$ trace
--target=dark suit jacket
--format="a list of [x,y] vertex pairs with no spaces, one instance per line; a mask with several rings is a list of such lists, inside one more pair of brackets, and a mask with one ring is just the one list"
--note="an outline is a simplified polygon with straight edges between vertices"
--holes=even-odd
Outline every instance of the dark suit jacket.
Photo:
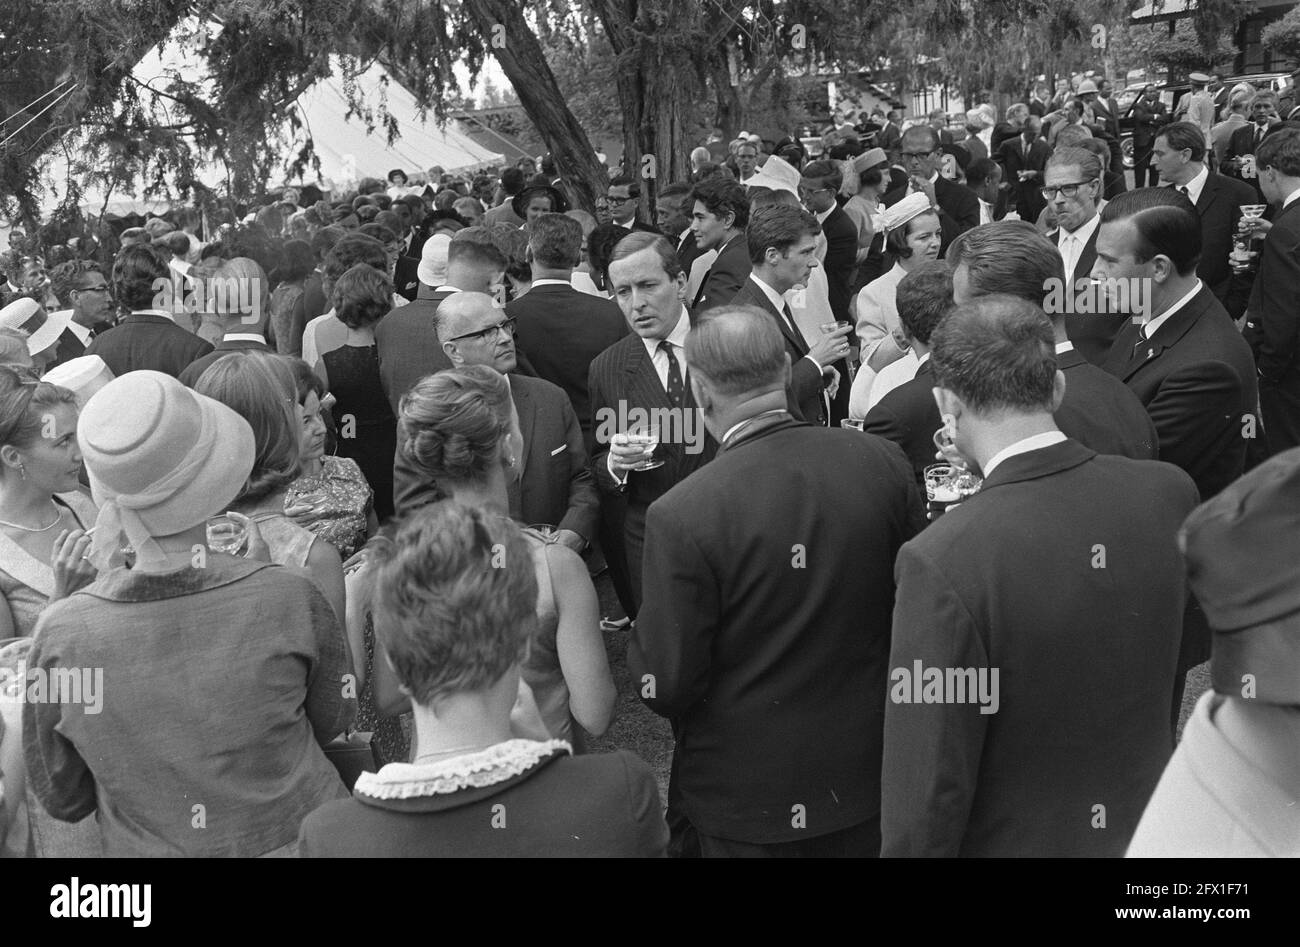
[[[1256,136],[1258,126],[1250,121],[1234,131],[1224,154],[1224,166],[1227,175],[1247,183],[1255,192],[1257,198],[1249,203],[1263,203],[1263,199],[1257,170],[1252,177],[1243,177],[1241,170],[1225,167],[1232,159],[1254,154],[1257,149]],[[1276,123],[1265,132],[1264,136],[1281,127],[1281,123]]]
[[1060,430],[1068,436],[1100,454],[1114,454],[1137,460],[1158,460],[1158,436],[1154,423],[1140,400],[1124,383],[1103,369],[1090,363],[1074,348],[1057,356],[1058,368],[1066,377],[1066,388],[1064,398],[1054,417]]
[[[1069,441],[1003,460],[976,495],[942,517],[901,549],[895,568],[898,585],[889,666],[895,675],[886,709],[882,804],[883,856],[1121,857],[1171,753],[1169,717],[1186,591],[1174,537],[1198,498],[1189,477],[1169,464],[1100,455]],[[948,691],[946,703],[918,701],[924,669],[997,668],[997,712],[988,713]],[[1094,828],[1097,805],[1105,805],[1105,829]]]
[[1110,137],[1118,139],[1120,135],[1118,108],[1112,98],[1109,106],[1099,97],[1094,99],[1092,105],[1093,113],[1098,123],[1102,124]]
[[[893,561],[901,545],[923,525],[919,496],[901,450],[882,439],[852,431],[825,431],[783,419],[729,445],[714,461],[656,501],[649,511],[644,578],[646,596],[629,644],[628,667],[635,681],[653,674],[654,693],[642,697],[651,709],[674,722],[676,776],[685,813],[700,833],[755,843],[781,842],[829,833],[873,818],[879,807],[879,767],[893,593]],[[851,470],[871,490],[845,490],[842,475]],[[807,827],[792,827],[794,806],[803,807]]]
[[[1080,313],[1067,310],[1065,317],[1067,336],[1083,356],[1093,364],[1100,365],[1104,364],[1116,336],[1122,326],[1129,321],[1126,316],[1101,313]],[[1072,292],[1081,280],[1087,282],[1096,261],[1096,240],[1101,228],[1098,224],[1085,244],[1072,273],[1066,274]],[[1059,249],[1060,230],[1056,228],[1045,235]]]
[[[1046,162],[1051,155],[1051,148],[1039,137],[1030,146],[1027,155],[1023,149],[1023,139],[1018,136],[1003,143],[998,152],[998,159],[1004,169],[1003,180],[1010,184],[1011,191],[1016,197],[1016,204],[1020,218],[1033,223],[1046,205],[1041,193]],[[1022,182],[1018,179],[1018,171],[1036,171],[1038,176]]]
[[[523,453],[519,459],[518,480],[508,482],[511,515],[526,525],[546,524],[573,531],[590,541],[596,536],[600,499],[589,467],[581,428],[564,391],[547,381],[512,373],[508,378],[523,438]],[[394,504],[398,519],[441,497],[432,478],[404,449],[406,435],[399,420],[398,445],[394,461]]]
[[395,417],[400,417],[399,405],[401,397],[412,388],[419,379],[452,366],[437,338],[435,316],[438,305],[452,293],[444,291],[391,310],[374,326],[382,387]]
[[892,123],[887,122],[875,136],[875,145],[886,151],[888,159],[892,162],[900,161],[901,138],[902,134],[900,129]]
[[319,807],[303,821],[299,836],[301,856],[315,858],[399,857],[422,858],[471,857],[664,857],[668,836],[653,774],[648,765],[627,750],[609,753],[572,756],[557,751],[517,776],[487,787],[404,799],[378,799],[363,793]]
[[937,462],[933,434],[944,425],[933,392],[935,382],[931,360],[927,358],[919,367],[914,378],[893,389],[868,411],[864,423],[864,430],[885,438],[899,445],[907,457],[918,485],[923,485],[925,468]]
[[214,350],[211,344],[164,316],[140,313],[133,313],[117,326],[97,335],[86,349],[85,354],[101,356],[116,378],[132,370],[154,370],[176,377],[192,362]]
[[419,289],[418,268],[421,261],[420,257],[402,256],[397,259],[394,270],[394,286],[397,293],[408,300],[415,301]]
[[1300,203],[1294,203],[1277,214],[1260,250],[1260,267],[1251,292],[1247,309],[1248,321],[1244,336],[1253,351],[1262,385],[1282,386],[1294,394],[1300,394],[1300,332],[1297,325],[1297,295],[1300,291]]
[[1135,148],[1149,148],[1157,136],[1160,127],[1168,123],[1167,109],[1164,103],[1158,100],[1152,105],[1148,106],[1140,97],[1132,107],[1131,113],[1134,122],[1133,143]]
[[[588,388],[589,369],[593,359],[630,332],[618,304],[565,286],[545,284],[506,304],[506,314],[516,319],[516,343],[537,376],[559,386],[568,396],[583,431],[590,438],[592,419]],[[591,452],[592,444],[588,438],[587,449]]]
[[71,328],[64,328],[59,337],[59,343],[55,359],[49,367],[55,367],[85,354],[86,348]]
[[757,307],[772,316],[781,332],[791,364],[791,380],[787,390],[788,411],[797,419],[824,425],[826,413],[822,392],[825,378],[812,361],[806,358],[809,348],[802,335],[794,332],[785,316],[774,307],[762,289],[755,284],[751,275],[730,302],[734,305],[748,305]]
[[691,307],[692,314],[730,302],[744,283],[751,270],[751,266],[745,234],[742,232],[722,248],[701,284]]
[[[939,217],[942,229],[942,241],[940,255],[944,255],[952,240],[962,233],[979,225],[980,217],[979,199],[970,189],[939,176],[935,182],[935,195],[939,208]],[[885,206],[891,206],[907,196],[907,183],[902,186],[892,189],[885,195],[883,202]]]
[[324,314],[330,307],[324,296],[321,272],[313,271],[304,281],[303,307],[304,325],[312,319]]
[[689,275],[693,261],[703,254],[698,248],[694,231],[688,231],[686,237],[681,239],[677,247],[678,260],[685,272]]
[[242,340],[228,341],[223,339],[210,353],[194,361],[180,374],[179,379],[186,386],[192,388],[207,368],[221,358],[233,352],[248,351],[255,351],[276,354],[275,349],[264,343],[251,340]]
[[1205,286],[1185,307],[1160,326],[1153,337],[1132,357],[1139,338],[1138,327],[1126,319],[1104,367],[1125,382],[1144,404],[1159,434],[1159,458],[1184,469],[1195,482],[1203,500],[1208,500],[1243,473],[1247,447],[1244,416],[1257,413],[1258,389],[1250,348],[1209,288]]
[[1248,184],[1210,171],[1196,206],[1201,221],[1202,251],[1196,272],[1224,306],[1232,318],[1237,319],[1244,313],[1251,293],[1252,280],[1250,274],[1234,275],[1229,262],[1236,227],[1241,216],[1240,205],[1255,203],[1255,193]]
[[822,229],[827,241],[827,250],[823,266],[827,278],[829,302],[836,320],[852,321],[849,309],[852,298],[852,288],[856,267],[857,241],[857,230],[852,220],[838,204],[830,213],[822,225]]
[[[622,431],[618,423],[621,407],[629,413],[633,408],[648,411],[672,409],[667,394],[641,338],[634,334],[628,334],[597,356],[590,364],[588,387],[593,427],[592,469],[601,492],[626,499],[624,530],[625,547],[634,596],[639,600],[641,585],[640,569],[647,509],[651,503],[711,460],[718,446],[705,429],[692,393],[687,370],[684,407],[695,411],[693,429],[662,440],[654,456],[665,460],[664,465],[652,470],[629,472],[625,486],[620,487],[609,472],[607,461],[611,436]],[[700,439],[692,443],[684,443],[689,435]]]

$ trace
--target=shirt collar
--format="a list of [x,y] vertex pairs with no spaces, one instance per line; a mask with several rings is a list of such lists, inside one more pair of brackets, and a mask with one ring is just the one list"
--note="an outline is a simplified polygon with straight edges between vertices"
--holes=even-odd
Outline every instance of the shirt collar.
[[1045,432],[1026,438],[1009,445],[1000,451],[983,466],[985,481],[991,476],[996,467],[1006,460],[1013,456],[1049,447],[1066,440],[1066,436],[1058,430]]
[[785,300],[783,296],[753,272],[750,273],[751,277],[775,308],[780,312],[784,312]]
[[1298,188],[1291,192],[1285,199],[1283,203],[1283,209],[1289,206],[1298,199],[1300,199],[1300,188]]
[[835,209],[835,205],[833,203],[832,206],[825,211],[814,214],[819,224],[823,224]]
[[1082,243],[1086,243],[1091,237],[1094,231],[1098,228],[1100,219],[1100,213],[1098,212],[1076,230],[1071,232],[1061,228],[1060,233],[1061,237],[1069,236],[1078,237]]
[[552,278],[542,278],[533,281],[531,285],[535,288],[539,286],[549,285],[572,286],[571,281],[567,280]]
[[166,310],[154,309],[133,310],[131,315],[151,315],[165,318],[170,321],[174,321],[172,314]]
[[1055,354],[1060,355],[1073,350],[1074,347],[1071,341],[1067,340],[1062,342],[1057,342],[1055,346]]
[[665,340],[641,338],[651,359],[656,355],[660,342],[666,340],[679,350],[684,348],[686,337],[690,328],[689,316],[685,307],[683,306],[676,325]]
[[1152,338],[1158,329],[1172,316],[1189,303],[1200,290],[1202,286],[1201,280],[1197,279],[1192,289],[1173,304],[1170,308],[1160,315],[1144,323],[1145,335],[1147,339]]
[[[70,317],[73,310],[66,310],[69,314],[69,320],[67,327],[83,344],[87,344],[90,340],[91,329],[80,324]],[[60,313],[54,313],[51,315],[60,315]]]
[[260,343],[266,345],[266,338],[261,333],[226,333],[223,337],[222,342],[248,341]]
[[924,355],[920,356],[917,361],[917,369],[918,369],[927,362],[930,358],[931,353],[927,351]]
[[434,289],[435,293],[443,292],[454,293],[461,292],[460,288],[447,284],[443,284]]
[[1189,200],[1195,205],[1198,201],[1204,187],[1208,180],[1208,168],[1202,163],[1197,174],[1183,186],[1187,188]]

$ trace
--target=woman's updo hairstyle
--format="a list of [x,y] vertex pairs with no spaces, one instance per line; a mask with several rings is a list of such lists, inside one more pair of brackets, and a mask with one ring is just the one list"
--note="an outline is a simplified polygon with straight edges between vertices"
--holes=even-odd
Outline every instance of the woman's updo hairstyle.
[[0,445],[24,449],[39,441],[46,426],[44,416],[51,409],[62,404],[76,405],[75,394],[67,389],[45,382],[39,382],[24,373],[0,365]]
[[509,386],[504,376],[485,366],[469,366],[437,372],[422,379],[400,400],[401,445],[408,455],[430,473],[434,480],[461,483],[483,482],[499,457],[501,439],[509,430],[511,403]]

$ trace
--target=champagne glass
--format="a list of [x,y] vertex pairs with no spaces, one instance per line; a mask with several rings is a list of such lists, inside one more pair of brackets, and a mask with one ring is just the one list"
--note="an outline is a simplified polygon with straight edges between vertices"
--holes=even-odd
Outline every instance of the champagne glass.
[[248,530],[244,524],[227,514],[222,514],[208,519],[206,526],[207,544],[212,551],[225,553],[238,556],[248,541]]

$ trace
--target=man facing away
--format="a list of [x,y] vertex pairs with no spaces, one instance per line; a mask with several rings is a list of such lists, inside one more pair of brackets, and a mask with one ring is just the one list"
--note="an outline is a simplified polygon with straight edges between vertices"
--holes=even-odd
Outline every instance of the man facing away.
[[[629,648],[629,667],[649,708],[673,721],[677,743],[675,766],[684,811],[699,834],[703,856],[875,856],[879,847],[879,758],[895,554],[923,522],[916,488],[902,451],[882,439],[852,431],[824,431],[794,420],[785,408],[790,361],[776,323],[755,307],[727,305],[702,314],[686,340],[692,387],[710,433],[722,444],[716,459],[662,495],[648,511],[644,602]],[[845,469],[856,470],[872,490],[845,491],[841,480]]]
[[1194,483],[1173,465],[1097,454],[1062,434],[1052,417],[1067,384],[1055,361],[1053,327],[1038,306],[1009,296],[989,296],[956,307],[930,339],[938,403],[959,455],[984,481],[981,489],[904,546],[898,557],[882,782],[883,855],[890,856],[1116,856],[1123,852],[1171,750],[1167,718],[1186,592],[1173,541],[1181,521],[1197,502]]

